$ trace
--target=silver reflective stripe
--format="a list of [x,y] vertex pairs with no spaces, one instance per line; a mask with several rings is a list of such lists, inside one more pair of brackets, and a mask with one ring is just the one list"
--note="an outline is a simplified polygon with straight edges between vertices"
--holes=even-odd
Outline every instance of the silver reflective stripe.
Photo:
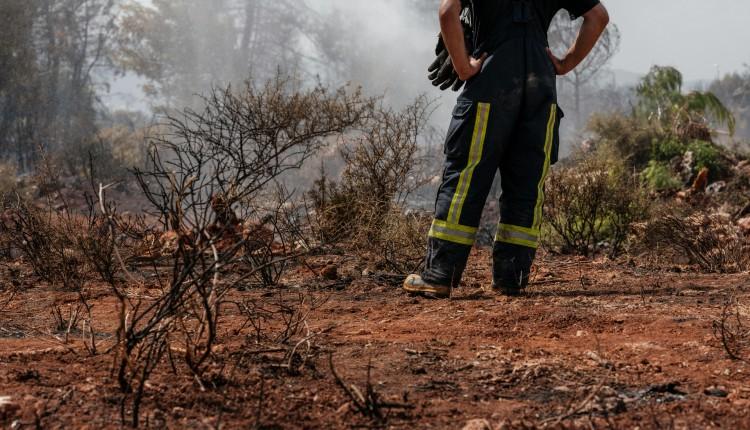
[[470,240],[474,240],[476,237],[476,233],[470,233],[452,229],[447,228],[434,224],[433,223],[432,229],[433,231],[447,235],[463,238]]
[[501,242],[505,242],[524,246],[535,247],[538,245],[538,236],[533,235],[519,231],[505,228],[502,228],[497,231],[496,241]]

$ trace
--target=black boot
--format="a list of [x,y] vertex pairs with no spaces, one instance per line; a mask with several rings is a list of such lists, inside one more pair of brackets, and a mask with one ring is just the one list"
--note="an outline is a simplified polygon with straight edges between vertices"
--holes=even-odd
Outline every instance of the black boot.
[[514,296],[520,295],[528,285],[531,267],[536,253],[536,249],[521,246],[501,243],[496,243],[494,252],[493,277],[493,281],[492,290],[505,295]]

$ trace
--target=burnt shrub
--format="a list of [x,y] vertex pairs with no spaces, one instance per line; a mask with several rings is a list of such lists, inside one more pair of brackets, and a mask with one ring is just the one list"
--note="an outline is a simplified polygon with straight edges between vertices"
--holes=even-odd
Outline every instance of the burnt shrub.
[[546,243],[557,248],[564,253],[574,253],[588,256],[605,248],[610,256],[615,256],[623,251],[632,224],[645,218],[648,210],[648,202],[637,178],[613,162],[597,157],[587,157],[574,164],[553,170],[547,183],[545,208],[547,225],[552,234],[547,236]]
[[401,273],[415,270],[421,263],[426,247],[426,232],[430,225],[427,216],[405,209],[409,196],[428,181],[422,170],[424,160],[419,143],[420,134],[424,131],[431,108],[430,104],[424,97],[420,97],[401,111],[396,111],[378,106],[374,107],[370,118],[354,136],[349,138],[341,148],[341,156],[346,164],[339,182],[331,181],[323,171],[312,190],[308,193],[314,210],[314,222],[318,228],[318,235],[323,242],[344,244],[349,250],[374,258],[378,266]]
[[660,208],[649,221],[639,227],[640,240],[646,248],[665,250],[687,257],[691,264],[697,265],[702,271],[716,273],[733,273],[745,271],[750,265],[750,250],[744,237],[729,215],[720,213],[705,213],[683,204],[668,204]]

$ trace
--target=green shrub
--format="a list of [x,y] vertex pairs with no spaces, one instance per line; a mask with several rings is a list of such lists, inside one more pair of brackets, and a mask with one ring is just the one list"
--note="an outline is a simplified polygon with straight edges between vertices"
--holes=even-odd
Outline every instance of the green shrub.
[[597,114],[592,116],[588,128],[596,135],[595,144],[597,152],[602,150],[613,153],[619,158],[626,161],[631,166],[640,170],[646,166],[652,157],[653,142],[664,140],[664,135],[658,128],[636,118],[625,116],[621,114]]
[[730,172],[730,168],[729,163],[722,149],[714,144],[709,142],[697,140],[687,144],[687,150],[692,152],[694,157],[694,166],[695,172],[699,171],[704,168],[708,168],[710,173],[710,180],[715,180],[727,177]]
[[571,166],[554,170],[547,185],[545,210],[547,222],[554,233],[550,238],[544,238],[547,243],[560,248],[562,252],[590,255],[603,247],[607,247],[610,257],[619,254],[623,249],[632,224],[645,218],[648,211],[648,200],[636,177],[623,168],[623,163],[594,157],[588,157]]
[[641,173],[641,177],[648,187],[650,189],[654,191],[667,191],[679,189],[682,185],[680,180],[667,165],[655,160],[651,160],[647,168]]
[[675,139],[668,139],[654,140],[652,147],[651,161],[657,161],[668,162],[677,157],[683,156],[687,149],[687,145]]

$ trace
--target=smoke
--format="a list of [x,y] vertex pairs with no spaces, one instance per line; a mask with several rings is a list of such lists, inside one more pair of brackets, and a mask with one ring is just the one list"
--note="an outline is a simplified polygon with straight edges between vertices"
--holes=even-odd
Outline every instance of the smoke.
[[[431,121],[442,127],[458,94],[451,92],[442,92],[433,87],[427,79],[427,68],[434,58],[434,47],[439,29],[437,18],[437,2],[425,0],[371,0],[363,1],[341,0],[307,0],[308,11],[329,26],[332,36],[325,42],[328,46],[316,49],[341,50],[339,64],[321,64],[316,58],[325,58],[324,52],[315,52],[315,41],[301,39],[302,51],[308,52],[314,61],[303,59],[281,59],[271,54],[258,56],[257,60],[264,63],[268,70],[304,68],[302,75],[309,78],[317,76],[332,86],[338,86],[348,83],[362,87],[367,94],[382,95],[386,104],[401,108],[423,93],[434,102],[435,110]],[[104,96],[105,103],[114,108],[144,109],[148,104],[148,99],[141,90],[144,81],[128,73],[124,76],[112,80],[110,93]],[[205,47],[204,51],[214,53],[224,51],[226,46]],[[214,85],[224,85],[222,74],[215,74],[212,79]],[[192,87],[192,93],[202,94],[209,89]],[[207,65],[195,64],[198,70],[212,70]],[[194,55],[192,59],[195,63],[201,62],[201,55]],[[210,37],[201,44],[212,44],[216,38]],[[271,34],[267,36],[279,40],[285,36]],[[146,0],[138,0],[141,4],[149,6],[150,2]]]
[[439,91],[427,80],[427,67],[434,59],[434,48],[439,28],[437,17],[437,2],[425,2],[421,0],[374,0],[362,1],[340,0],[316,0],[310,3],[322,13],[337,16],[343,21],[341,37],[348,41],[347,55],[351,56],[351,74],[344,77],[353,83],[360,85],[368,92],[384,95],[386,101],[397,107],[404,106],[422,93],[435,100],[437,110],[433,116],[433,120],[443,119],[457,97],[456,93]]

